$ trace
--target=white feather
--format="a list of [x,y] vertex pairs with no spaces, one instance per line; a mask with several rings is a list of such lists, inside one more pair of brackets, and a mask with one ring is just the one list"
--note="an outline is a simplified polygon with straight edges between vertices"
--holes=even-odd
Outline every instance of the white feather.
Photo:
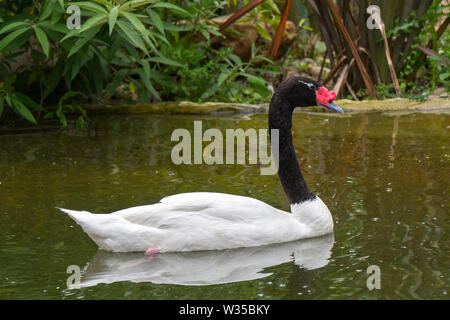
[[320,236],[333,232],[333,222],[329,210],[319,197],[312,200],[291,206],[292,214],[277,209],[261,201],[247,197],[218,193],[199,192],[179,194],[164,198],[155,204],[130,208],[109,214],[94,214],[84,211],[79,212],[65,209],[60,209],[74,219],[101,249],[116,252],[123,252],[144,251],[149,248],[157,248],[162,252],[171,252],[215,250],[258,246]]

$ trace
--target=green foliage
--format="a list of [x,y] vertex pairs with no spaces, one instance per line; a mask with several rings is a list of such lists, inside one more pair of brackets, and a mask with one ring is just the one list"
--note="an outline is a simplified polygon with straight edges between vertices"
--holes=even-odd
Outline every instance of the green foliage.
[[[435,0],[424,17],[422,18],[424,27],[421,31],[418,38],[418,44],[425,46],[431,41],[432,49],[442,56],[440,57],[424,57],[423,53],[417,49],[412,51],[407,57],[405,62],[400,70],[400,75],[399,80],[404,82],[404,87],[406,87],[411,97],[422,99],[425,91],[431,91],[438,87],[445,87],[448,93],[450,89],[450,77],[449,66],[444,57],[450,58],[450,30],[447,28],[438,40],[435,26],[448,16],[444,11],[449,9],[450,5],[442,5],[441,1]],[[397,29],[405,27],[401,25]]]
[[[260,102],[267,99],[270,93],[266,87],[267,83],[251,67],[252,62],[244,63],[228,49],[215,50],[210,45],[211,38],[220,35],[217,25],[209,21],[224,4],[219,0],[191,0],[188,5],[182,8],[171,1],[146,0],[112,1],[103,0],[81,1],[46,0],[41,2],[22,0],[15,3],[0,4],[0,14],[3,21],[0,25],[0,89],[1,112],[6,105],[34,124],[36,120],[32,112],[39,105],[38,120],[41,115],[45,118],[57,117],[63,126],[67,125],[66,111],[80,113],[79,124],[87,119],[83,109],[72,101],[104,103],[110,100],[120,88],[127,90],[126,102],[150,102],[164,100],[186,100],[201,101],[210,100]],[[76,22],[76,12],[66,10],[74,5],[80,8],[80,29],[69,30],[67,21]],[[26,65],[17,66],[14,59],[27,53],[31,52]],[[56,109],[43,110],[42,105],[57,105]],[[254,52],[253,58],[260,58]],[[40,103],[30,104],[32,100]]]

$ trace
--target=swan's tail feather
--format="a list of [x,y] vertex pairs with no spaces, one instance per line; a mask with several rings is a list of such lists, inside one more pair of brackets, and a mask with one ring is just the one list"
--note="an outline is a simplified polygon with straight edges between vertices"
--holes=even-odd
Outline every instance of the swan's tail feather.
[[71,218],[78,223],[86,222],[83,220],[87,220],[85,219],[92,214],[86,211],[78,211],[61,208],[57,207],[59,210],[69,215],[70,219]]
[[105,245],[104,240],[108,237],[108,233],[103,228],[108,221],[110,215],[98,214],[93,214],[89,212],[85,211],[78,211],[61,208],[56,208],[65,213],[76,222],[97,245],[102,249],[109,250],[112,249]]

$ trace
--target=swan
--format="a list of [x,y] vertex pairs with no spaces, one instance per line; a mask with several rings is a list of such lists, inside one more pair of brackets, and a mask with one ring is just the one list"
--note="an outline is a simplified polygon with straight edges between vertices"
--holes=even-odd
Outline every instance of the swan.
[[165,197],[156,204],[133,207],[108,214],[95,214],[85,211],[77,211],[59,208],[77,223],[101,249],[114,252],[144,252],[150,255],[166,252],[176,252],[218,250],[260,246],[322,236],[333,232],[333,220],[329,210],[322,200],[309,189],[301,173],[292,141],[292,114],[295,107],[317,106],[321,105],[342,114],[342,109],[333,103],[337,95],[312,79],[301,77],[291,77],[281,83],[273,95],[269,109],[269,129],[278,129],[279,143],[278,175],[291,206],[291,213],[277,209],[259,200],[243,196],[210,192],[183,193]]

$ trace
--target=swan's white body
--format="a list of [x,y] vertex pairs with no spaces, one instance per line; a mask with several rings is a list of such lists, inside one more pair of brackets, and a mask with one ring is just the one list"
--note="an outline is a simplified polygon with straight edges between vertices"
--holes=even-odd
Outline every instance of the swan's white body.
[[160,252],[171,252],[215,250],[258,246],[315,237],[331,233],[333,229],[333,221],[329,210],[319,197],[299,204],[291,205],[292,214],[279,210],[259,200],[247,197],[220,193],[199,192],[173,195],[162,199],[157,204],[134,207],[109,214],[94,214],[84,211],[61,209],[77,222],[100,248],[108,251],[119,252],[145,251],[149,248],[158,248]]

